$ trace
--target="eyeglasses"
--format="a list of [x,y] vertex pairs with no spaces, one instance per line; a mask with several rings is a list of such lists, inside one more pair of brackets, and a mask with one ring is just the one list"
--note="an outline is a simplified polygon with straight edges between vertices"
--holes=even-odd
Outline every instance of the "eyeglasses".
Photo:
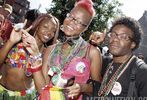
[[111,38],[118,38],[120,40],[124,40],[129,41],[127,40],[132,40],[132,37],[128,35],[125,33],[117,34],[119,33],[114,32],[110,32],[109,34],[108,32],[108,37]]
[[74,19],[74,15],[73,17],[69,12],[66,16],[68,18],[73,21],[74,21],[75,24],[77,24],[81,25],[85,27],[88,25],[83,23],[82,22],[75,18]]

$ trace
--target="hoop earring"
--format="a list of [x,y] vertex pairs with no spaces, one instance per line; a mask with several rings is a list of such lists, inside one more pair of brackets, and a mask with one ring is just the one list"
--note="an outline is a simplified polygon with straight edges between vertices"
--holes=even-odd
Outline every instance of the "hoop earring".
[[64,26],[62,24],[60,27],[60,30],[64,31]]
[[79,36],[83,36],[84,34],[84,32],[81,32]]

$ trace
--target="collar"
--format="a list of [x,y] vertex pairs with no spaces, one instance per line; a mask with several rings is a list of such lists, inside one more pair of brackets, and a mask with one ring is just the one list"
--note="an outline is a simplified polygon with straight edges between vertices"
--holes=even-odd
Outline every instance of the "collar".
[[71,46],[77,43],[77,40],[81,37],[79,35],[77,36],[66,36],[64,33],[61,38],[61,42],[63,43],[67,43]]

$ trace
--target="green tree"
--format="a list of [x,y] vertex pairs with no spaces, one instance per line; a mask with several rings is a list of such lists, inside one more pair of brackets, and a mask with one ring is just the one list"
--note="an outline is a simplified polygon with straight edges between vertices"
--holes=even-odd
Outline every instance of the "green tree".
[[[91,33],[93,31],[104,31],[102,30],[107,29],[108,25],[108,21],[113,18],[116,17],[116,16],[121,14],[121,10],[117,8],[122,5],[120,4],[122,3],[118,3],[120,2],[116,0],[93,0],[94,4],[94,7],[96,11],[96,15],[93,20],[89,27],[89,29],[84,33]],[[48,13],[51,13],[59,19],[61,24],[63,23],[64,18],[65,18],[67,13],[71,11],[70,10],[74,7],[75,1],[76,0],[53,0],[52,3],[52,7],[46,11],[48,11]],[[88,39],[90,34],[84,34],[83,36],[86,40]]]

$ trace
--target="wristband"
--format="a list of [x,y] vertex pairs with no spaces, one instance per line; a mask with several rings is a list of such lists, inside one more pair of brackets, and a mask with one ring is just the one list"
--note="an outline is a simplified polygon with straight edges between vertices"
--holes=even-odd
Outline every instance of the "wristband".
[[42,69],[42,65],[40,66],[35,68],[31,68],[31,72],[34,73],[40,71]]

